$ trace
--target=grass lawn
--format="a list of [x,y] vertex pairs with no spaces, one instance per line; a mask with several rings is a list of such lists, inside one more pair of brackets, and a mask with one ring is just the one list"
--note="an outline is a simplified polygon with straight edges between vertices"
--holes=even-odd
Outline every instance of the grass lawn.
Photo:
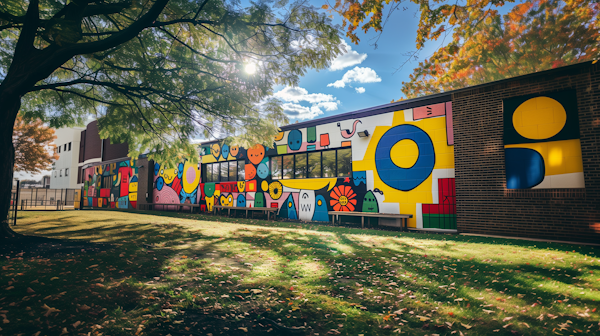
[[0,257],[0,335],[255,335],[259,334],[308,335],[549,335],[600,334],[600,257],[598,248],[546,243],[449,235],[418,234],[317,225],[158,212],[142,213],[109,211],[64,211],[60,212],[22,212],[16,230],[24,234],[108,244],[97,252],[81,251],[39,256],[28,254]]

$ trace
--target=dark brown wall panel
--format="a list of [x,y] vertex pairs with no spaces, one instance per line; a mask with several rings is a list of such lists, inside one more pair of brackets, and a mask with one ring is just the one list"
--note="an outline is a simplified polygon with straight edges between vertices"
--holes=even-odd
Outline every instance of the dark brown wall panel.
[[85,135],[85,142],[84,161],[91,159],[97,158],[101,158],[101,143],[102,141],[99,136],[98,131],[98,121],[93,121],[87,125]]

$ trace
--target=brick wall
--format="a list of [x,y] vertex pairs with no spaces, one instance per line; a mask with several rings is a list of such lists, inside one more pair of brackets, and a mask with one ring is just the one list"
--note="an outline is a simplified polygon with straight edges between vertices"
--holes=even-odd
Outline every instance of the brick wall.
[[127,157],[128,153],[128,143],[116,144],[111,143],[110,139],[103,139],[103,154],[102,161],[108,161]]
[[[456,187],[457,201],[457,225],[459,232],[487,234],[600,243],[600,64],[587,63],[562,70],[552,70],[497,83],[459,91],[453,94],[453,110],[455,145]],[[585,189],[507,190],[506,185],[503,134],[503,116],[502,99],[530,94],[557,91],[576,88],[585,183]]]
[[98,121],[93,121],[87,125],[85,133],[84,152],[83,161],[86,161],[92,159],[101,157],[101,140],[98,133]]

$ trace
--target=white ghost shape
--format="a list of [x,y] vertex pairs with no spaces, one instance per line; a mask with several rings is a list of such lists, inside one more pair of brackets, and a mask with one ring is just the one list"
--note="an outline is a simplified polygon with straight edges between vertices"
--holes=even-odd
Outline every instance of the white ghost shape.
[[298,200],[299,205],[298,210],[299,208],[299,219],[305,221],[311,221],[313,217],[315,210],[315,192],[311,190],[301,190],[299,194],[299,202]]

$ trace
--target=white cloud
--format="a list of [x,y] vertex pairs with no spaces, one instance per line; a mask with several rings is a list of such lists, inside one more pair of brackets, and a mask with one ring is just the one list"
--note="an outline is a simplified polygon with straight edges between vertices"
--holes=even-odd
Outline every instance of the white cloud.
[[306,101],[310,103],[330,102],[337,100],[331,95],[319,93],[308,94],[308,92],[306,89],[299,87],[287,87],[273,94],[274,97],[279,98],[285,101],[297,103],[302,101]]
[[364,93],[366,91],[364,87],[357,87],[356,89],[355,87],[355,91],[360,94]]
[[[326,111],[333,111],[337,110],[339,102],[334,96],[328,94],[316,93],[309,93],[306,89],[299,87],[285,87],[285,88],[273,94],[273,97],[278,98],[286,102],[281,106],[286,114],[292,118],[302,120],[307,119],[311,119],[323,114],[323,109]],[[309,108],[298,103],[306,102],[312,105]]]
[[342,39],[342,49],[345,48],[346,52],[341,52],[332,62],[329,70],[334,71],[340,70],[348,67],[362,63],[367,57],[367,54],[361,54],[351,49],[353,48]]
[[374,70],[368,67],[356,67],[350,70],[345,73],[341,79],[333,83],[326,85],[329,87],[344,88],[346,84],[349,84],[353,82],[366,83],[381,82],[381,78],[378,76]]

